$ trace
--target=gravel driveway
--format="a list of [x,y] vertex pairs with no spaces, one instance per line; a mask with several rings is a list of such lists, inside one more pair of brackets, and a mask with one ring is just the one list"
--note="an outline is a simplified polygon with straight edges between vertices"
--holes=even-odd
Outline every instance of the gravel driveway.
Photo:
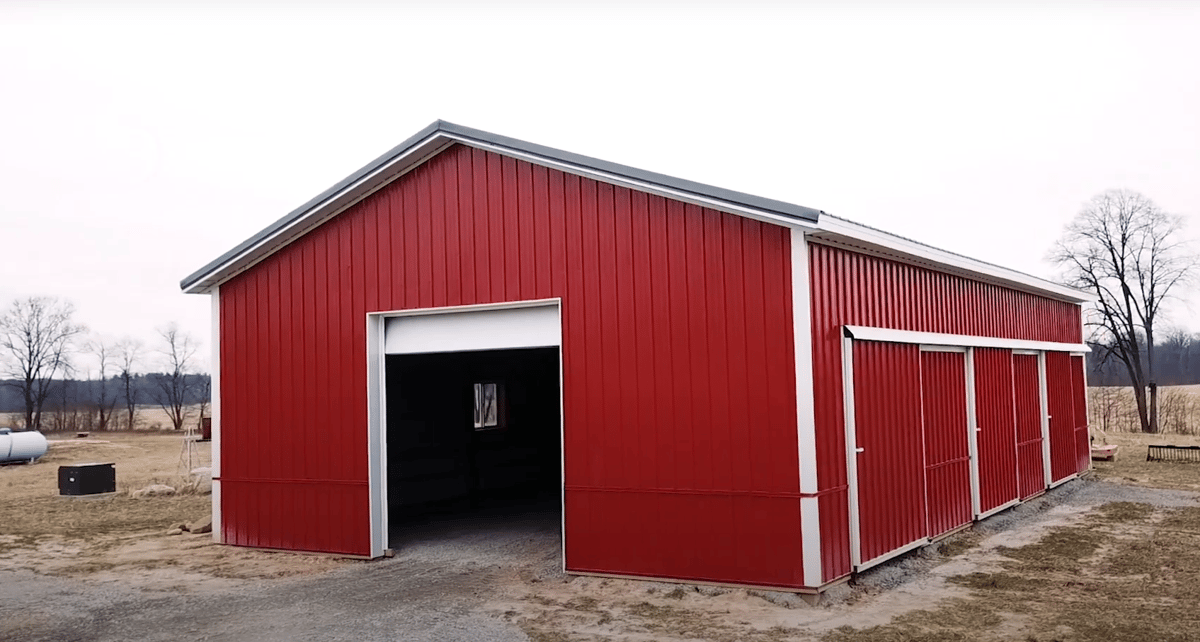
[[197,640],[230,641],[257,640],[266,642],[308,640],[382,641],[387,640],[439,641],[472,640],[503,642],[529,640],[520,629],[482,611],[483,603],[521,575],[557,573],[558,514],[533,513],[513,518],[428,523],[401,534],[405,542],[400,555],[391,559],[354,565],[311,578],[230,582],[225,589],[181,587],[179,592],[140,589],[111,583],[43,576],[26,571],[0,570],[0,640],[56,641]]

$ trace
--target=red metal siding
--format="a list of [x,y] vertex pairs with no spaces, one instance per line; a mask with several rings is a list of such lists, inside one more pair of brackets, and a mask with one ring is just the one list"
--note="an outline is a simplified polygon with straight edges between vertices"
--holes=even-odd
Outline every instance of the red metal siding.
[[[1049,428],[1051,463],[1051,481],[1058,481],[1077,472],[1079,461],[1077,453],[1077,424],[1075,418],[1075,394],[1072,388],[1072,362],[1069,354],[1060,352],[1051,352],[1046,355],[1047,404],[1050,417]],[[1086,415],[1081,420],[1086,429]]]
[[1017,477],[1017,439],[1014,412],[1014,389],[1013,358],[1010,350],[984,348],[974,349],[973,360],[976,406],[977,446],[980,492],[980,511],[986,512],[1018,498]]
[[972,518],[970,463],[968,440],[965,354],[948,352],[922,352],[920,356],[921,366],[921,398],[924,441],[924,467],[927,513],[927,535],[934,537],[970,522]]
[[1015,418],[1017,430],[1017,458],[1018,491],[1021,500],[1043,491],[1046,487],[1045,480],[1043,451],[1042,416],[1040,401],[1040,391],[1038,357],[1034,355],[1012,355],[1014,385],[1013,389]]
[[456,145],[220,287],[221,325],[223,535],[231,544],[364,554],[369,548],[368,515],[365,318],[367,312],[560,297],[562,301],[567,566],[575,570],[802,587],[789,235],[786,229],[582,178]]
[[856,440],[861,452],[857,454],[861,558],[865,562],[926,536],[926,494],[923,455],[920,349],[915,345],[856,342],[853,355]]
[[923,268],[814,243],[809,252],[810,265],[813,371],[819,490],[821,494],[823,574],[828,581],[850,573],[847,513],[839,508],[847,503],[841,353],[842,326],[849,324],[910,330],[1074,343],[1083,340],[1079,306]]

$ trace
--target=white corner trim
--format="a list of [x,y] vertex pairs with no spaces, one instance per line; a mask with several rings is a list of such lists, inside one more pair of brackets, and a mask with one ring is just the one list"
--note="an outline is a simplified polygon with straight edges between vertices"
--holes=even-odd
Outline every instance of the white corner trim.
[[[796,385],[798,466],[799,470],[799,490],[804,495],[812,495],[818,492],[812,345],[809,262],[807,244],[802,230],[791,229],[791,259],[793,342]],[[801,497],[801,530],[804,584],[815,587],[822,585],[823,573],[819,502],[815,496]]]
[[1089,453],[1087,471],[1096,468],[1090,456],[1090,439],[1091,435],[1090,426],[1090,398],[1087,392],[1088,387],[1087,372],[1087,364],[1085,355],[1071,355],[1085,357],[1082,361],[1081,365],[1082,373],[1082,380],[1084,391],[1084,422],[1089,425],[1088,433],[1089,439]]
[[996,282],[1001,285],[1074,303],[1082,303],[1094,300],[1093,296],[1085,292],[1019,272],[936,248],[854,222],[824,214],[819,219],[816,232],[810,235],[813,239],[860,252],[871,252],[884,256],[895,254],[894,258],[909,258],[949,272]]
[[885,328],[846,325],[845,329],[854,339],[885,342],[922,344],[923,349],[930,349],[934,346],[988,348],[997,348],[1030,351],[1078,352],[1090,352],[1089,348],[1083,344],[1078,344],[999,338],[970,335],[908,331]]
[[212,540],[217,543],[222,543],[221,482],[221,362],[220,358],[221,346],[220,287],[213,287],[210,293],[212,346],[211,351],[210,395],[211,439],[210,447],[211,457],[212,493]]

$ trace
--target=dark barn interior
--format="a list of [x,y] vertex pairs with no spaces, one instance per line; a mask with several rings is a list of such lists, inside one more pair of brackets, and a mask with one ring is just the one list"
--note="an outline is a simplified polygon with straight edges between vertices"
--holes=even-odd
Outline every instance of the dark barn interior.
[[[498,510],[561,509],[561,460],[559,351],[558,347],[395,355],[386,356],[387,429],[389,522],[394,530],[419,521]],[[483,403],[477,413],[477,396],[482,395]]]

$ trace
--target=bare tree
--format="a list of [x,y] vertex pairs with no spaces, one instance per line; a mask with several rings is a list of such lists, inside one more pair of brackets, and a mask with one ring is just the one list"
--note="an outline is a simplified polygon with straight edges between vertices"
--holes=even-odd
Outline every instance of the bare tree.
[[118,342],[115,348],[122,400],[125,408],[127,429],[132,431],[135,427],[139,387],[135,385],[135,376],[134,372],[140,363],[141,352],[143,347],[140,341],[128,337]]
[[180,330],[174,323],[159,331],[163,342],[161,351],[166,372],[152,375],[155,385],[153,394],[157,403],[169,416],[175,430],[181,430],[187,418],[186,404],[195,381],[188,376],[192,368],[192,363],[198,346],[190,336]]
[[1064,268],[1072,284],[1098,297],[1087,320],[1096,342],[1102,346],[1101,360],[1115,358],[1125,366],[1131,380],[1142,432],[1158,432],[1158,387],[1153,349],[1156,325],[1163,311],[1163,304],[1177,287],[1191,276],[1196,266],[1196,256],[1181,238],[1182,218],[1165,212],[1143,195],[1129,190],[1110,190],[1094,197],[1067,227],[1049,255],[1050,260]]
[[97,357],[99,367],[98,376],[98,382],[94,390],[95,397],[94,402],[97,415],[95,428],[102,431],[108,430],[114,413],[117,400],[117,392],[108,380],[108,371],[112,361],[118,357],[116,346],[111,345],[100,336],[88,343],[87,350]]
[[84,327],[73,322],[74,307],[70,303],[51,297],[30,297],[16,300],[0,319],[0,356],[3,356],[4,374],[13,381],[8,384],[19,389],[23,397],[26,429],[37,429],[41,427],[42,410],[51,390],[50,384],[55,375],[66,371],[68,353],[75,338],[84,331]]

